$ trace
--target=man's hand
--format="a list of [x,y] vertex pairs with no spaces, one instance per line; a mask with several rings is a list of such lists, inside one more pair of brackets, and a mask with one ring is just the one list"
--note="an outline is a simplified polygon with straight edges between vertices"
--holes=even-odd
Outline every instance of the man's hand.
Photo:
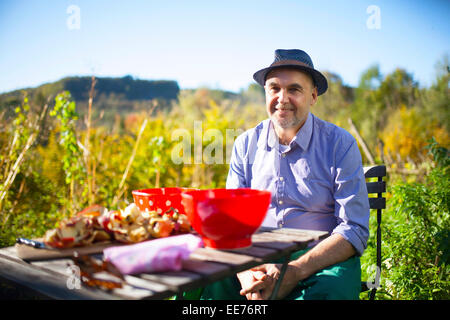
[[[287,296],[300,281],[305,279],[316,272],[336,263],[344,261],[353,256],[356,252],[352,245],[339,234],[333,234],[319,243],[313,248],[296,260],[291,261],[288,265],[280,286],[276,299],[282,299]],[[241,294],[252,300],[270,298],[276,282],[280,275],[281,269],[281,264],[265,264],[237,274],[242,286]]]
[[[238,277],[241,282],[242,289],[239,294],[246,296],[248,300],[265,300],[269,299],[274,289],[276,283],[280,276],[282,264],[265,264],[246,271],[241,274],[247,273],[241,277],[243,278]],[[276,299],[281,299],[288,295],[298,283],[296,267],[288,265],[277,295]],[[253,277],[256,281],[251,281]]]
[[[253,271],[253,269],[250,269],[237,274],[238,280],[240,281],[242,289],[240,295],[245,295],[248,300],[259,300],[263,299],[259,290],[254,288],[257,287],[264,286],[265,281],[271,281],[265,273],[260,271]],[[242,294],[242,293],[244,290],[248,293]]]

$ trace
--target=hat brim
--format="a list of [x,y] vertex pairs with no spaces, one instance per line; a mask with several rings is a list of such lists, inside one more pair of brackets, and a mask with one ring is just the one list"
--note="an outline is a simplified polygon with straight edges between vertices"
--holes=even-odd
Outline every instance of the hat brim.
[[286,68],[293,68],[310,74],[313,79],[318,91],[318,95],[325,93],[328,87],[328,83],[327,80],[323,74],[316,70],[311,68],[292,64],[284,64],[286,65],[273,66],[262,69],[256,72],[253,76],[254,80],[259,84],[264,87],[266,79],[267,74],[271,71],[275,69]]

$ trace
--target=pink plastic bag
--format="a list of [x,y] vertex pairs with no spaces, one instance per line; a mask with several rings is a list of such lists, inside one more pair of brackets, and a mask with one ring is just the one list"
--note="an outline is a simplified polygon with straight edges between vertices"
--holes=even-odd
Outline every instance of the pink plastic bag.
[[182,260],[187,259],[192,252],[196,249],[203,246],[201,238],[191,234],[186,234],[151,240],[136,244],[123,246],[111,247],[104,250],[104,259],[114,264],[122,274],[133,274],[163,271],[177,271],[182,269]]

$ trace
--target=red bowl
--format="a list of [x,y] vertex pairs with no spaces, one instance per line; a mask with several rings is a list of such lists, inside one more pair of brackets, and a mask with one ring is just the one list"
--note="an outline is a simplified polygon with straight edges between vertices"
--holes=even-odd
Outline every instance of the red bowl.
[[251,236],[261,225],[266,215],[270,203],[271,195],[270,191],[266,191],[251,189],[212,189],[208,190],[196,190],[186,191],[182,193],[182,204],[189,220],[196,232],[202,236],[205,246],[221,249],[231,249],[251,246]]
[[158,213],[163,214],[168,211],[172,208],[177,209],[179,213],[185,214],[184,208],[181,204],[181,192],[195,189],[185,188],[172,187],[170,188],[153,188],[137,190],[132,191],[134,202],[141,211],[155,211]]

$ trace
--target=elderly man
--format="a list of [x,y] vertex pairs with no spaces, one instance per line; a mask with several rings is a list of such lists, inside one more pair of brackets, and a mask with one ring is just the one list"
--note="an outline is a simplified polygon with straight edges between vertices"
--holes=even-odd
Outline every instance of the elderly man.
[[[320,95],[326,92],[328,86],[326,78],[315,69],[309,56],[303,50],[275,50],[275,60],[270,66],[255,73],[254,78],[265,90],[268,119],[239,136],[235,141],[226,188],[249,188],[270,190],[272,194],[271,204],[262,226],[282,228],[286,227],[330,231],[330,236],[312,247],[297,253],[289,264],[278,292],[278,299],[358,299],[360,290],[360,268],[359,257],[365,249],[368,237],[369,205],[360,152],[354,138],[345,130],[318,118],[310,112]],[[238,274],[234,277],[213,284],[205,288],[202,294],[202,299],[268,299],[280,274],[281,264],[266,264]]]

